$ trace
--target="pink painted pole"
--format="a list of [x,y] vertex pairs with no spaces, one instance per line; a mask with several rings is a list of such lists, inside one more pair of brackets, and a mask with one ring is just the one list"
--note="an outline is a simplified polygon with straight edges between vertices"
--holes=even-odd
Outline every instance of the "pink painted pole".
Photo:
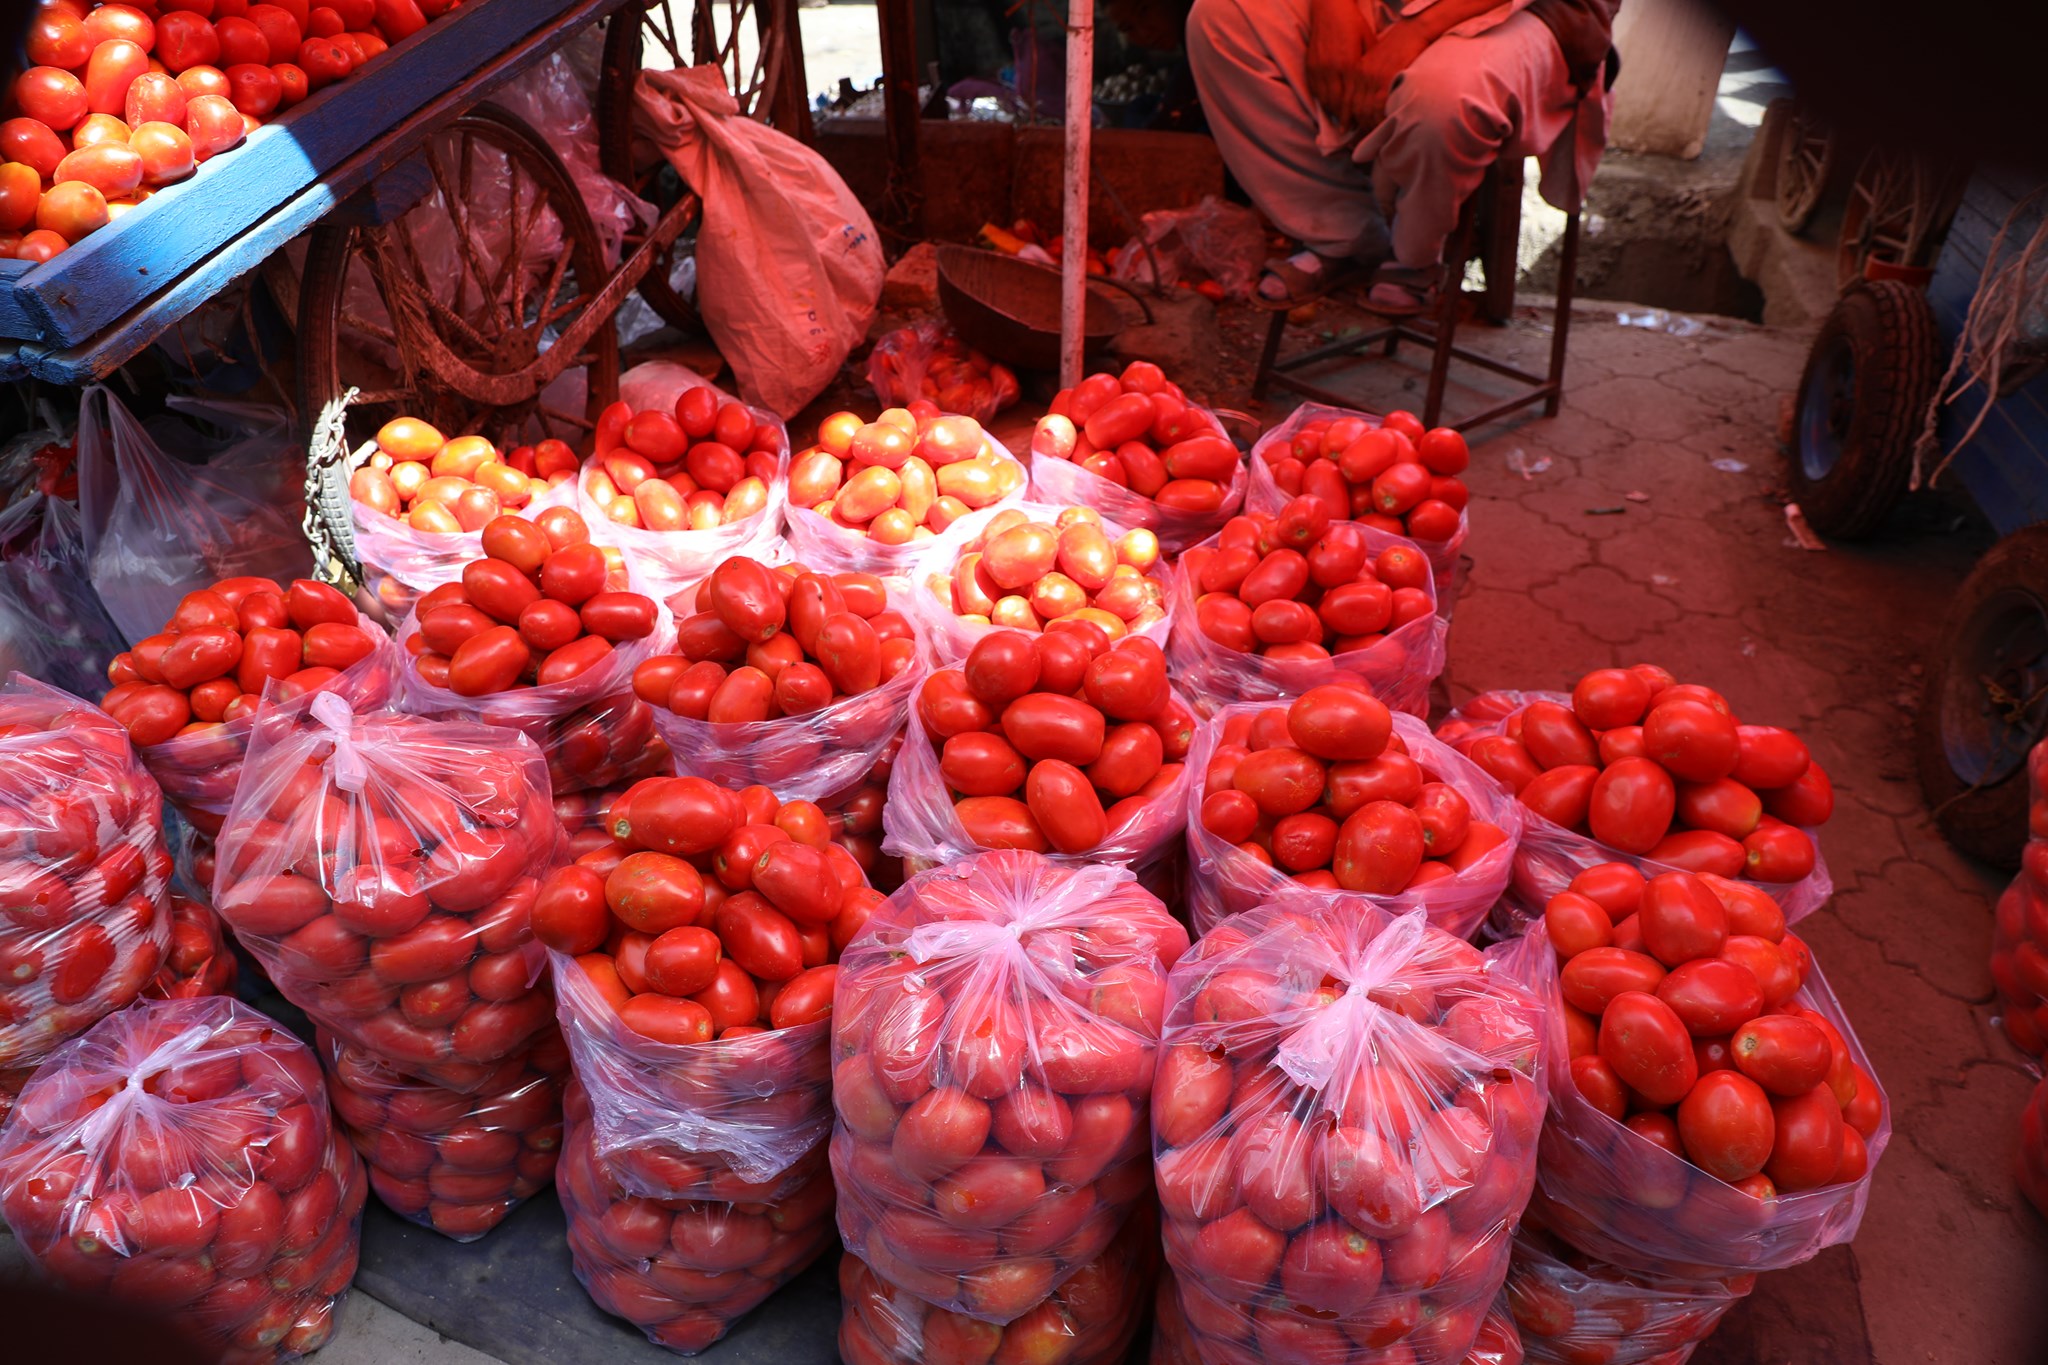
[[1064,234],[1062,309],[1061,383],[1066,388],[1077,384],[1082,376],[1087,263],[1092,119],[1092,78],[1094,43],[1094,0],[1068,0],[1066,63]]

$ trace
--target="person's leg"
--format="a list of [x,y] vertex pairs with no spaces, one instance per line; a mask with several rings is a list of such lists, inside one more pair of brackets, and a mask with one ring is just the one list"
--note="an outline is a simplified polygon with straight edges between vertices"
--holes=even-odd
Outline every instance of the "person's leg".
[[1347,259],[1383,237],[1367,173],[1350,159],[1347,147],[1306,93],[1307,0],[1195,0],[1186,31],[1187,56],[1219,153],[1254,204],[1276,228],[1325,258]]
[[[1511,139],[1520,155],[1545,150],[1568,123],[1577,101],[1559,48],[1547,25],[1525,11],[1489,31],[1469,38],[1446,36],[1428,48],[1398,80],[1389,95],[1385,122],[1359,147],[1359,160],[1371,160],[1373,185],[1380,208],[1390,219],[1394,265],[1404,274],[1419,275],[1437,268],[1462,206]],[[1396,304],[1395,292],[1416,293],[1413,285],[1376,286],[1375,297]]]

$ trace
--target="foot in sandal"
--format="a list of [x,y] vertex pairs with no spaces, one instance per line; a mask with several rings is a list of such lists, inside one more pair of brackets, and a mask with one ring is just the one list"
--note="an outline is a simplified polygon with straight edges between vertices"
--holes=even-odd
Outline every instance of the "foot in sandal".
[[1257,286],[1255,303],[1273,309],[1290,308],[1320,298],[1357,275],[1359,267],[1355,260],[1325,256],[1311,250],[1304,250],[1287,257],[1268,260]]

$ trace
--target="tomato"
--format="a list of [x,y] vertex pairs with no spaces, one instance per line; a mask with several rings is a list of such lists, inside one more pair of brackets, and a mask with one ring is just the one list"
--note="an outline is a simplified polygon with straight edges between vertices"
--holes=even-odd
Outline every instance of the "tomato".
[[955,814],[969,840],[984,849],[1015,848],[1044,853],[1051,847],[1026,803],[1012,797],[966,797],[955,804]]
[[1648,711],[1651,695],[1649,685],[1637,674],[1627,669],[1598,669],[1584,675],[1573,688],[1572,710],[1584,726],[1593,731],[1603,731],[1638,724]]
[[906,1109],[895,1131],[892,1150],[896,1166],[914,1179],[936,1179],[962,1166],[981,1149],[993,1125],[990,1106],[959,1089],[949,1087],[926,1092]]
[[1772,1099],[1771,1104],[1776,1130],[1771,1152],[1763,1170],[1780,1192],[1790,1193],[1831,1183],[1842,1161],[1845,1127],[1840,1106],[1833,1092],[1825,1085],[1817,1085],[1798,1097]]
[[1676,808],[1680,820],[1697,829],[1708,830],[1739,840],[1754,830],[1763,813],[1762,801],[1753,790],[1732,778],[1723,778],[1711,782],[1680,784]]
[[1121,720],[1143,720],[1160,714],[1169,699],[1165,657],[1158,645],[1146,639],[1129,639],[1100,654],[1091,662],[1082,682],[1087,700],[1109,717]]
[[1831,782],[1818,762],[1812,762],[1801,776],[1783,788],[1764,790],[1763,797],[1766,811],[1772,816],[1794,826],[1812,827],[1826,822],[1832,813],[1833,797]]
[[1643,720],[1645,752],[1676,778],[1703,783],[1723,778],[1733,771],[1739,754],[1739,737],[1734,717],[1704,701],[1681,697],[1674,700],[1669,691],[1658,698]]
[[151,121],[137,125],[129,144],[140,158],[144,183],[151,186],[160,186],[176,182],[190,175],[196,167],[195,152],[190,137],[176,123]]
[[[0,122],[0,158],[21,163],[34,170],[39,178],[50,178],[68,149],[49,126],[35,118],[17,117]],[[24,224],[32,219],[34,205],[30,203],[30,218],[23,220]]]
[[1599,1053],[1621,1080],[1653,1105],[1674,1105],[1684,1098],[1698,1079],[1697,1063],[1688,1032],[1674,1010],[1654,995],[1630,989],[1610,998],[1600,1020]]
[[1068,853],[1082,853],[1094,849],[1109,834],[1108,819],[1091,782],[1079,768],[1059,760],[1044,760],[1033,764],[1026,781],[1026,804],[1035,823],[1055,850]]
[[[1390,801],[1373,801],[1354,812],[1341,824],[1330,869],[1343,889],[1378,894],[1397,894],[1412,882],[1427,848],[1422,822],[1412,809]],[[1253,754],[1247,764],[1261,757]],[[1241,782],[1245,764],[1239,768]]]
[[1799,971],[1777,944],[1765,939],[1731,934],[1724,945],[1721,956],[1747,968],[1757,980],[1763,992],[1766,1008],[1775,1008],[1784,1004],[1796,994],[1800,985]]
[[1585,726],[1565,707],[1552,702],[1536,701],[1523,709],[1521,740],[1531,759],[1545,769],[1569,765],[1598,765],[1599,757],[1596,742]]
[[1776,1122],[1770,1100],[1755,1083],[1736,1071],[1718,1070],[1705,1074],[1677,1106],[1678,1131],[1689,1159],[1710,1174],[1733,1185],[1757,1174],[1771,1157],[1776,1139]]
[[214,155],[238,145],[247,133],[243,115],[226,96],[209,94],[193,96],[187,102],[184,128],[193,144],[195,158],[202,162]]
[[1022,696],[1005,706],[1000,717],[1004,734],[1020,753],[1031,760],[1054,759],[1081,767],[1092,763],[1100,756],[1107,726],[1102,712],[1084,701],[1047,692],[1035,692]]
[[1567,765],[1549,768],[1523,786],[1517,795],[1525,808],[1537,815],[1567,829],[1583,828],[1588,820],[1594,788],[1601,775],[1600,768],[1589,765]]
[[948,784],[955,792],[969,797],[1010,795],[1023,785],[1026,774],[1026,762],[1007,741],[993,734],[971,732],[957,735],[945,741],[940,760],[941,770]]
[[36,226],[38,230],[54,234],[67,243],[77,242],[109,222],[109,209],[104,195],[92,185],[81,181],[70,181],[53,186],[42,194],[36,210]]
[[1474,743],[1467,756],[1491,776],[1519,795],[1542,771],[1529,756],[1520,741],[1504,736],[1487,736]]
[[1560,989],[1566,1003],[1591,1015],[1602,1014],[1612,999],[1626,991],[1655,992],[1666,975],[1664,968],[1653,958],[1646,954],[1617,947],[1596,947],[1580,952],[1564,963],[1560,971]]
[[597,593],[584,601],[579,610],[582,627],[592,635],[611,642],[625,642],[644,638],[653,632],[657,619],[657,606],[651,599],[638,593],[605,591]]
[[1595,839],[1628,853],[1645,854],[1663,838],[1675,809],[1676,791],[1666,770],[1650,759],[1626,758],[1606,767],[1594,784],[1587,820]]
[[501,624],[466,641],[449,660],[447,686],[460,696],[481,696],[505,690],[515,684],[533,659],[531,651],[514,626]]
[[1641,927],[1647,949],[1669,968],[1697,958],[1719,956],[1728,935],[1727,914],[1720,900],[1699,878],[1688,873],[1666,873],[1648,880],[1641,897]]
[[1746,875],[1758,881],[1785,883],[1802,880],[1813,872],[1816,856],[1812,841],[1804,831],[1787,824],[1773,822],[1759,827],[1743,839]]
[[727,954],[751,975],[766,982],[788,981],[803,970],[802,951],[797,925],[754,893],[743,893],[728,898],[717,910],[712,924]]
[[[57,132],[67,132],[93,111],[86,86],[69,71],[47,66],[32,66],[15,79],[11,92],[13,105],[27,118]],[[118,107],[105,112],[118,112]]]
[[1657,987],[1656,995],[1672,1008],[1695,1038],[1724,1036],[1759,1015],[1765,1006],[1761,985],[1745,966],[1720,958],[1700,958],[1675,966]]
[[1827,1034],[1813,1021],[1788,1014],[1754,1017],[1732,1032],[1730,1040],[1731,1063],[1773,1096],[1794,1098],[1826,1082],[1833,1062],[1833,1047]]
[[1297,745],[1310,754],[1329,760],[1372,760],[1385,751],[1391,731],[1391,715],[1387,707],[1357,687],[1326,685],[1311,688],[1289,706],[1287,713],[1287,731]]
[[1548,939],[1560,961],[1566,961],[1590,949],[1609,946],[1612,941],[1612,922],[1606,910],[1586,896],[1568,890],[1551,897],[1546,905],[1543,916]]

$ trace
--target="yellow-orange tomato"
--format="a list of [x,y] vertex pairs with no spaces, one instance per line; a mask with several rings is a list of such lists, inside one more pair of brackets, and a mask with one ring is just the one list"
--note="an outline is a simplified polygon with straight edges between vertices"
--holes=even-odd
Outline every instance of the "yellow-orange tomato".
[[193,144],[182,128],[170,123],[153,121],[139,125],[131,136],[129,145],[142,159],[144,184],[152,186],[166,185],[190,176],[196,168]]
[[42,194],[36,210],[36,225],[39,230],[53,233],[68,243],[75,242],[104,226],[109,220],[107,201],[99,189],[80,181],[71,181],[56,185]]
[[476,482],[496,494],[501,504],[507,507],[519,507],[529,499],[531,486],[528,476],[506,464],[491,459],[478,466],[472,476]]
[[15,259],[41,263],[51,259],[68,245],[67,239],[58,233],[47,229],[39,228],[22,236],[13,253]]
[[853,412],[838,412],[821,421],[818,433],[817,446],[842,460],[849,454],[854,436],[865,423]]
[[444,436],[430,424],[413,417],[397,417],[386,423],[378,432],[375,439],[378,446],[396,461],[430,461],[446,442]]
[[34,221],[41,192],[40,178],[34,169],[18,162],[0,162],[0,232],[19,233]]
[[450,439],[435,453],[430,462],[431,472],[436,476],[452,476],[467,479],[474,478],[476,470],[485,463],[498,460],[498,453],[492,443],[482,436],[466,435]]
[[406,518],[408,526],[417,531],[448,533],[458,533],[463,529],[462,525],[445,505],[433,499],[421,499],[414,503]]

